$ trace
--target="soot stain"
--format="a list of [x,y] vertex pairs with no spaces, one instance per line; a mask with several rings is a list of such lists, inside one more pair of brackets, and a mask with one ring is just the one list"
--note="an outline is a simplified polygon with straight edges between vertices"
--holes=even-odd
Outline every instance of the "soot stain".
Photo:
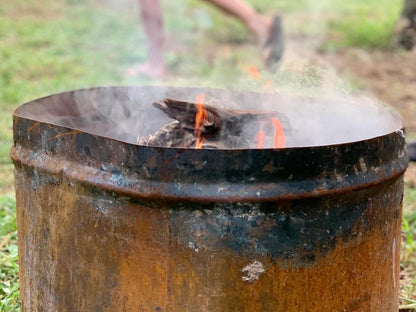
[[265,256],[287,260],[296,266],[306,266],[315,263],[318,256],[323,256],[329,251],[335,248],[338,241],[359,240],[363,231],[367,230],[370,221],[366,220],[365,212],[368,207],[368,200],[362,199],[358,200],[331,198],[314,199],[293,201],[289,206],[286,202],[281,207],[279,203],[269,204],[256,203],[250,204],[215,204],[211,209],[193,210],[170,210],[170,223],[172,238],[187,246],[198,246],[198,250],[206,250],[217,251],[223,249],[233,250],[236,254],[252,256]]
[[46,185],[54,185],[56,186],[61,184],[62,182],[62,178],[56,175],[43,172],[39,172],[38,170],[34,169],[30,170],[29,168],[28,173],[29,177],[30,175],[31,181],[30,179],[31,189],[33,190],[37,190],[37,189]]
[[76,135],[75,146],[78,153],[83,154],[89,156],[91,156],[91,147],[92,147],[96,144],[95,139],[94,137],[85,133],[80,133]]

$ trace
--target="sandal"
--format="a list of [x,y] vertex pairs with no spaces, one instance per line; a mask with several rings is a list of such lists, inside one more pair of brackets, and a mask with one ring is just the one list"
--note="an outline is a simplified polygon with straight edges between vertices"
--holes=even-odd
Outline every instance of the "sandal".
[[263,47],[263,51],[265,66],[268,71],[272,72],[276,72],[279,68],[281,64],[284,52],[284,39],[282,23],[281,17],[276,15],[273,20],[272,30],[270,36],[266,42]]

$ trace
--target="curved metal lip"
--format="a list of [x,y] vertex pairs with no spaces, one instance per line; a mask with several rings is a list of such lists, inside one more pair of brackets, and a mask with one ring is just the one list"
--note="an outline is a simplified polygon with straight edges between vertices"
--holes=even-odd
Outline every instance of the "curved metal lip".
[[[399,127],[391,131],[374,136],[373,136],[360,140],[327,144],[311,145],[297,146],[281,148],[263,148],[225,149],[216,149],[206,148],[198,149],[192,148],[170,147],[141,145],[112,137],[86,131],[80,131],[82,132],[112,140],[122,142],[126,144],[143,147],[172,150],[199,150],[208,151],[212,150],[219,151],[238,151],[242,152],[252,150],[274,151],[281,150],[311,148],[323,148],[336,146],[347,145],[358,143],[363,143],[375,139],[387,136],[401,131],[404,137],[405,127]],[[38,98],[24,103],[15,110],[13,116],[15,116],[36,122],[40,121],[32,118],[29,118],[19,114],[19,111],[31,103],[41,101],[45,99],[50,98],[69,93],[74,93],[78,92],[108,89],[150,88],[159,88],[160,86],[145,85],[143,86],[100,86],[88,88],[82,88],[69,91],[65,91]],[[41,121],[48,124],[59,127],[64,127],[73,130],[80,130],[73,127],[64,126],[52,121]],[[186,89],[195,90],[202,89],[195,87],[186,87]],[[298,98],[311,99],[310,97],[304,96],[295,96]],[[212,88],[208,90],[219,91],[225,91],[221,89]],[[169,87],[167,86],[162,88],[170,89],[169,88],[177,89],[181,87]],[[257,93],[252,91],[243,91],[249,93]],[[273,95],[273,93],[263,93],[266,94]],[[291,96],[282,96],[286,98]]]
[[[66,128],[67,129],[77,131],[109,140],[133,146],[144,148],[152,148],[160,150],[192,151],[199,152],[197,153],[214,151],[233,152],[244,152],[256,150],[257,151],[268,151],[273,152],[287,150],[317,149],[345,146],[357,144],[362,144],[385,137],[390,135],[399,134],[405,138],[405,128],[403,127],[387,133],[375,136],[360,140],[330,144],[314,145],[297,146],[281,148],[242,148],[237,149],[227,148],[220,148],[216,149],[212,148],[203,148],[199,149],[193,148],[171,147],[160,146],[156,145],[146,145],[138,144],[115,138],[86,131],[81,131],[76,128],[68,126],[63,126],[58,123],[39,121],[43,123],[56,127]],[[20,118],[35,122],[40,122],[35,119],[19,116],[17,110],[22,106],[18,107],[13,115]],[[28,102],[22,105],[30,104],[32,102]]]
[[[396,130],[388,133],[373,137],[361,140],[346,142],[329,144],[325,145],[298,146],[281,148],[254,148],[232,149],[233,148],[226,149],[222,148],[217,149],[211,148],[203,148],[199,149],[193,148],[171,147],[160,146],[154,145],[146,145],[138,144],[114,138],[109,136],[101,135],[86,131],[81,131],[79,132],[103,138],[109,140],[122,143],[128,145],[135,146],[143,148],[152,148],[160,150],[166,150],[187,151],[194,151],[198,153],[205,152],[215,151],[232,152],[244,152],[256,150],[257,151],[268,151],[273,152],[287,150],[317,149],[336,147],[341,146],[345,146],[364,143],[391,135],[399,133],[405,133],[405,128],[400,128]],[[80,130],[72,127],[63,126],[53,122],[41,122],[43,123],[51,125],[51,126],[65,128],[71,130],[78,131]],[[40,121],[31,118],[22,117],[17,114],[15,114],[17,117],[22,118],[35,123]]]
[[[103,175],[92,167],[91,175],[76,176],[81,166],[73,172],[69,171],[64,172],[56,167],[56,173],[65,175],[86,185],[94,185],[105,190],[134,197],[170,200],[243,202],[249,201],[264,202],[279,200],[283,200],[318,197],[353,191],[373,186],[395,178],[403,174],[407,167],[408,158],[404,146],[404,128],[388,133],[362,140],[326,145],[292,147],[277,149],[270,148],[258,149],[203,149],[148,146],[140,145],[106,136],[84,131],[79,132],[102,140],[105,144],[115,142],[136,153],[144,150],[146,155],[158,156],[157,163],[164,168],[158,170],[155,177],[144,178],[133,172],[127,172],[122,186],[107,178],[112,175],[108,173]],[[240,183],[235,183],[221,176],[221,186],[230,190],[223,193],[218,193],[215,178],[193,183],[180,172],[178,177],[185,177],[183,181],[178,183],[175,174],[171,177],[166,178],[163,170],[181,170],[176,167],[177,163],[182,164],[187,161],[186,156],[197,162],[216,155],[224,155],[227,162],[237,157],[241,164],[246,157],[261,155],[274,163],[276,159],[285,158],[285,163],[293,155],[315,155],[317,162],[320,155],[331,157],[335,157],[346,150],[351,151],[363,149],[368,145],[377,146],[377,152],[382,150],[384,157],[379,159],[372,159],[368,165],[370,170],[356,173],[342,172],[340,179],[335,171],[341,169],[328,167],[322,173],[329,174],[318,179],[322,172],[315,176],[309,176],[302,172],[293,172],[296,178],[292,181],[288,181],[281,176],[287,176],[287,170],[283,173],[277,168],[273,168],[270,172],[266,172],[267,177],[262,181],[262,173],[254,172],[255,182],[244,180]],[[64,127],[57,123],[44,121],[26,117],[19,112],[22,107],[34,102],[30,101],[19,107],[14,114],[15,120],[20,119],[35,123],[42,123],[59,128],[63,132],[70,130],[80,131],[72,127]],[[48,163],[30,163],[13,148],[12,157],[15,161],[34,167],[45,167],[48,172]],[[189,174],[192,178],[197,177],[200,172],[192,167]],[[358,165],[358,156],[347,165],[352,166]],[[122,161],[117,161],[116,165],[124,171]],[[392,149],[378,147],[389,143]],[[208,192],[201,194],[201,188],[206,188]],[[238,173],[238,166],[230,171]],[[294,165],[294,169],[303,168],[298,166]],[[34,101],[41,101],[44,97]],[[242,170],[242,175],[247,174]],[[54,162],[53,157],[49,161]],[[15,144],[19,145],[19,140]]]
[[[76,128],[68,126],[63,126],[54,122],[50,122],[40,121],[41,122],[56,127],[66,128],[67,129],[77,131],[109,140],[122,143],[127,145],[160,150],[172,150],[180,152],[185,151],[195,151],[195,153],[208,152],[214,151],[217,152],[236,152],[259,151],[266,151],[273,152],[289,150],[298,150],[300,151],[306,149],[325,149],[334,147],[347,146],[358,144],[364,144],[388,136],[398,134],[404,138],[405,138],[405,128],[403,127],[387,133],[360,140],[330,144],[297,146],[281,148],[262,148],[224,149],[203,148],[199,149],[193,148],[171,147],[138,144],[115,138],[86,131],[81,131]],[[30,101],[17,108],[12,116],[14,116],[31,121],[35,123],[40,120],[19,116],[18,111],[22,106],[30,104],[33,101]],[[40,98],[35,100],[40,100],[44,98]]]
[[[382,138],[387,136],[396,134],[400,132],[404,134],[406,128],[399,128],[391,132],[377,136],[371,137],[366,139],[354,141],[329,144],[297,146],[281,148],[244,148],[240,149],[224,148],[219,149],[209,148],[203,148],[199,149],[193,148],[168,147],[152,145],[152,146],[137,144],[121,140],[119,140],[106,136],[101,136],[104,138],[117,141],[123,142],[123,143],[141,147],[162,149],[171,150],[176,150],[181,151],[186,150],[205,151],[203,152],[212,151],[237,152],[244,152],[256,150],[261,151],[268,151],[273,152],[285,150],[291,150],[314,149],[318,149],[335,147],[353,145],[359,143],[361,144]],[[73,130],[77,130],[72,128],[71,128]]]

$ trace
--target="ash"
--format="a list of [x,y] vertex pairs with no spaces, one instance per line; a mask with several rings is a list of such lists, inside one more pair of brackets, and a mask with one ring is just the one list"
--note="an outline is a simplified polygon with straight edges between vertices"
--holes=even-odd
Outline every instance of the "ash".
[[137,144],[142,145],[153,146],[176,147],[190,147],[195,146],[196,142],[195,136],[181,127],[180,123],[177,121],[175,121],[166,125],[159,130],[153,134],[146,137],[137,137]]

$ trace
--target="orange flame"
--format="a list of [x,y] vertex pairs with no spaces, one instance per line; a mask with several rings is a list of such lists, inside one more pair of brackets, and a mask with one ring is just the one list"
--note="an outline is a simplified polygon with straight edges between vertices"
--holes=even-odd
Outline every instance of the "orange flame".
[[261,84],[261,89],[263,92],[268,90],[272,88],[273,84],[273,82],[270,78],[266,81],[264,81],[264,80],[261,73],[257,67],[253,66],[244,66],[243,68],[247,73],[253,80],[259,80]]
[[265,136],[265,132],[263,131],[259,131],[256,136],[256,138],[258,142],[257,148],[262,148],[263,146]]
[[283,127],[279,120],[275,118],[272,118],[272,121],[275,129],[274,142],[274,148],[284,148],[286,145],[286,137],[284,132]]
[[260,72],[257,67],[253,66],[249,66],[247,69],[247,71],[251,78],[258,80],[262,77],[261,76]]
[[195,124],[195,135],[197,139],[195,148],[200,149],[202,148],[203,143],[205,139],[203,137],[202,139],[202,134],[203,124],[204,120],[207,120],[208,116],[207,112],[204,108],[203,105],[205,101],[205,95],[203,94],[199,94],[196,99],[196,104],[198,108],[198,112],[196,113]]

